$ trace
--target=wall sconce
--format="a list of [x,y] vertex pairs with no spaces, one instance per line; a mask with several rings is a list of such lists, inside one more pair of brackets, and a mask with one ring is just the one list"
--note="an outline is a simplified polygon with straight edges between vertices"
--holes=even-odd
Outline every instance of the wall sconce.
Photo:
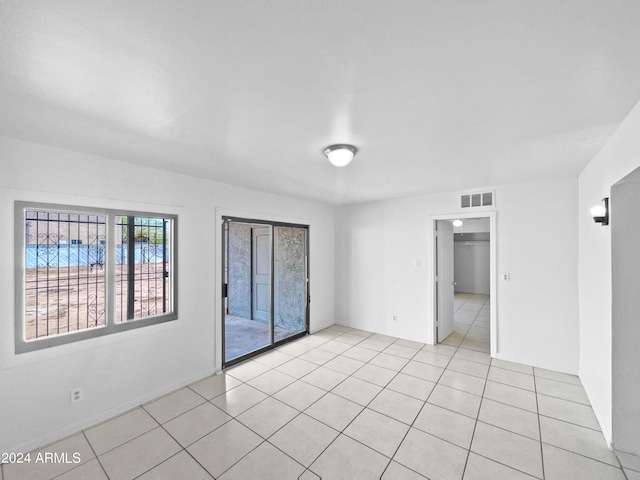
[[324,149],[323,153],[333,165],[339,167],[343,167],[347,165],[351,162],[357,151],[357,148],[351,145],[343,144],[338,144],[336,145],[332,145]]
[[604,202],[604,205],[596,205],[591,208],[590,212],[593,218],[594,222],[599,223],[603,226],[609,225],[609,198],[605,197],[602,201]]

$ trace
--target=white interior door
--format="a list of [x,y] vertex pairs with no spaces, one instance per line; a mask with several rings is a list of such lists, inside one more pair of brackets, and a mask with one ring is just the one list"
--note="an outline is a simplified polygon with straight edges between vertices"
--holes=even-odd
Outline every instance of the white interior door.
[[454,332],[454,316],[453,312],[454,298],[454,253],[453,226],[450,221],[436,221],[436,244],[437,266],[436,271],[437,293],[437,341],[441,342]]
[[271,281],[271,227],[259,227],[252,229],[253,251],[252,259],[253,281],[253,319],[266,322],[270,322]]

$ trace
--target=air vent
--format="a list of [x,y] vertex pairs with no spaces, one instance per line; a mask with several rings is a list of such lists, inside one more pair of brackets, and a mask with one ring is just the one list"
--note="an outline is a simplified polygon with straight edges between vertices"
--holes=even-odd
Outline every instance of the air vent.
[[480,192],[476,193],[462,194],[460,198],[460,204],[461,208],[466,208],[486,206],[493,206],[495,202],[494,201],[494,192]]

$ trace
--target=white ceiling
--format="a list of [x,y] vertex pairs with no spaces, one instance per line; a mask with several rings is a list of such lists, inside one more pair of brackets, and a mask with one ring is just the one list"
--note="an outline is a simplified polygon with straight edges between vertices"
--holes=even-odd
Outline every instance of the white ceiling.
[[[600,148],[640,98],[640,1],[634,0],[150,0],[0,0],[0,134],[252,188],[339,204],[439,191],[461,191],[500,184],[577,175]],[[352,164],[341,170],[329,165],[321,151],[332,143],[351,143],[361,149]]]

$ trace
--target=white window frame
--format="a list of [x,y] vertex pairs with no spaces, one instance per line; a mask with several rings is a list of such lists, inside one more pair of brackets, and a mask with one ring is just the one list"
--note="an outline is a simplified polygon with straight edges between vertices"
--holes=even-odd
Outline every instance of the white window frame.
[[[43,349],[153,325],[178,319],[177,300],[178,293],[177,284],[177,235],[178,215],[154,212],[133,211],[125,209],[111,209],[33,202],[16,201],[14,218],[15,246],[15,350],[17,354]],[[49,210],[53,212],[83,213],[94,215],[104,215],[106,220],[105,265],[105,325],[28,340],[26,338],[25,306],[26,296],[25,290],[26,270],[26,228],[25,215],[27,210]],[[115,301],[116,217],[129,216],[151,218],[164,218],[169,220],[169,305],[166,313],[119,322],[115,318]]]

